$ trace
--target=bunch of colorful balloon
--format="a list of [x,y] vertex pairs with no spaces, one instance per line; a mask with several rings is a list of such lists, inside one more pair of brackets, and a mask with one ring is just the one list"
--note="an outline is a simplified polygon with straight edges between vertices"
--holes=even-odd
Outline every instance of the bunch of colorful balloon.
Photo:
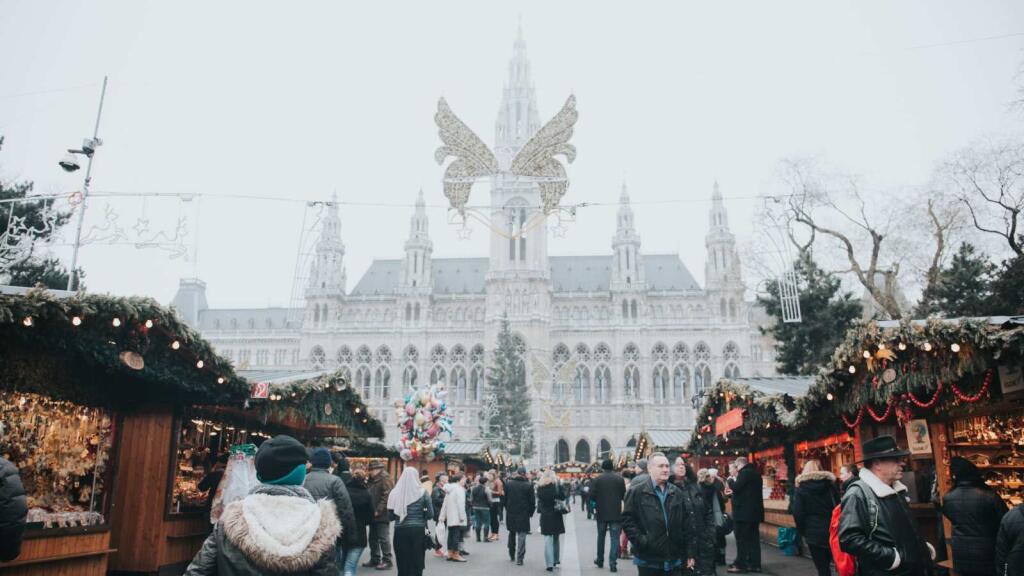
[[452,419],[447,413],[445,398],[447,392],[432,386],[428,389],[414,390],[405,397],[404,404],[400,401],[395,402],[398,425],[401,433],[399,441],[400,456],[404,461],[417,460],[431,461],[443,454],[446,444],[441,438],[441,433],[447,433],[449,440],[452,435]]

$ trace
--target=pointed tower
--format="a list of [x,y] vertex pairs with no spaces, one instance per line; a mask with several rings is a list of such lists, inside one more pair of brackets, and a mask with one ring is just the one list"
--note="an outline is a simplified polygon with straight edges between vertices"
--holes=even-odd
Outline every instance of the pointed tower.
[[705,238],[706,252],[705,275],[705,287],[709,299],[708,308],[722,320],[731,322],[739,320],[743,299],[743,287],[740,262],[736,248],[735,238],[729,229],[727,212],[725,208],[717,180],[713,188],[712,205],[709,215],[709,228]]
[[324,327],[336,317],[345,296],[346,276],[344,265],[345,248],[340,237],[341,228],[336,195],[332,195],[332,202],[327,205],[309,276],[306,292],[306,312],[304,326],[309,327]]
[[530,74],[530,65],[526,55],[526,47],[520,22],[517,38],[514,44],[513,56],[509,64],[509,77],[504,87],[502,99],[495,125],[495,153],[503,169],[508,168],[515,153],[541,128],[535,93]]
[[410,220],[410,227],[409,236],[405,244],[405,258],[403,262],[400,286],[405,293],[429,293],[431,289],[431,266],[432,244],[429,236],[428,223],[423,192],[421,188],[418,196],[414,213]]
[[617,228],[612,244],[614,259],[614,266],[612,271],[611,286],[612,290],[643,290],[645,281],[643,263],[640,251],[641,240],[635,229],[633,210],[630,205],[630,199],[627,187],[623,182],[620,198],[620,204],[617,215]]

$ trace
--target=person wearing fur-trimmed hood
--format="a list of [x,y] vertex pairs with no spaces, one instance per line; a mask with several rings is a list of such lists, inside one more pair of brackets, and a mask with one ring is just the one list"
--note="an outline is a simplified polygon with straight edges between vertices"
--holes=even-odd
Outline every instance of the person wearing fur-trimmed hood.
[[830,575],[831,551],[829,544],[829,528],[833,510],[840,501],[835,475],[827,471],[822,471],[817,460],[810,460],[805,463],[802,474],[798,475],[795,480],[796,487],[792,500],[792,512],[798,533],[807,544],[819,576],[826,576]]
[[255,466],[260,484],[243,499],[227,505],[216,526],[186,570],[186,576],[216,575],[225,576],[272,573],[297,575],[336,576],[338,571],[335,559],[336,541],[341,533],[341,524],[330,500],[315,501],[308,491],[302,487],[306,473],[307,452],[303,445],[290,436],[279,435],[263,443],[255,456]]

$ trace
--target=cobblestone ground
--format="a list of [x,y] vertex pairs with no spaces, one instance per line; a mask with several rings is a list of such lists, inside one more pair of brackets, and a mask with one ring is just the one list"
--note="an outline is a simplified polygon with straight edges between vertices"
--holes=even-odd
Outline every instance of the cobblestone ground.
[[[508,560],[507,533],[502,525],[499,542],[477,543],[471,534],[466,544],[469,552],[468,562],[463,564],[453,563],[427,553],[425,574],[431,576],[439,575],[450,576],[546,575],[544,560],[544,542],[535,517],[533,533],[527,536],[527,550],[523,566],[517,566]],[[589,520],[577,507],[565,519],[567,533],[561,538],[561,566],[555,570],[555,576],[610,576],[607,565],[599,570],[593,563],[596,551],[596,522]],[[762,543],[762,566],[764,573],[779,576],[813,576],[817,573],[808,557],[785,557],[777,548]],[[620,560],[617,573],[624,576],[635,576],[637,572],[630,560]],[[360,567],[360,576],[375,574],[385,575],[390,573]],[[735,544],[731,536],[728,540],[727,559],[735,556]],[[718,567],[717,573],[721,576],[726,574],[725,567]],[[363,562],[369,556],[364,553]]]

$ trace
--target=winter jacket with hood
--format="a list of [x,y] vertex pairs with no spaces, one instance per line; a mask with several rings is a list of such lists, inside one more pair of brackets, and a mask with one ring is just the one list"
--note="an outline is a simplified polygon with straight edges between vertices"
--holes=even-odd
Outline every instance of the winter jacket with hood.
[[298,486],[258,485],[242,500],[228,504],[213,531],[186,570],[186,576],[237,576],[268,573],[298,575],[337,576],[338,570],[335,561],[336,542],[342,530],[333,503],[325,500],[315,501],[306,489]]
[[888,575],[895,576],[918,576],[931,573],[931,562],[930,553],[923,539],[918,532],[917,525],[906,499],[906,486],[897,481],[892,487],[883,482],[867,469],[861,469],[859,480],[849,485],[841,501],[842,510],[839,521],[838,536],[841,549],[855,558],[860,576]]
[[0,561],[11,561],[19,555],[28,511],[26,494],[17,469],[14,464],[0,457]]
[[1000,576],[1007,576],[1024,574],[1024,503],[1003,516],[996,541],[995,556],[996,565],[994,573]]
[[[346,538],[349,534],[355,531],[356,527],[352,504],[347,488],[341,478],[332,474],[326,469],[314,467],[306,476],[303,486],[307,489],[313,498],[317,500],[326,499],[334,503],[337,514],[342,526],[342,539]],[[339,540],[339,544],[346,543]]]
[[464,488],[460,485],[456,483],[449,483],[444,486],[444,490],[446,494],[439,513],[439,522],[446,524],[449,528],[459,526],[468,526],[468,516],[466,513],[466,494]]
[[817,471],[799,474],[795,480],[796,488],[792,500],[792,512],[798,533],[804,538],[808,545],[824,548],[829,548],[829,527],[833,510],[840,500],[834,474],[826,471]]
[[764,522],[764,513],[763,480],[754,463],[748,463],[739,470],[735,479],[729,482],[732,492],[733,519],[738,522]]
[[952,543],[953,561],[957,572],[963,574],[979,574],[990,575],[995,573],[995,543],[1002,518],[1007,512],[1007,506],[999,495],[985,485],[983,479],[973,480],[958,480],[954,488],[944,496],[941,511],[952,522]]
[[374,522],[390,522],[390,515],[387,508],[387,502],[391,491],[394,487],[394,483],[386,471],[382,470],[368,480],[368,488],[374,507]]
[[374,522],[374,511],[371,498],[364,479],[359,476],[351,476],[345,484],[352,504],[356,528],[352,533],[345,532],[343,539],[345,548],[361,548],[367,546],[367,527]]

